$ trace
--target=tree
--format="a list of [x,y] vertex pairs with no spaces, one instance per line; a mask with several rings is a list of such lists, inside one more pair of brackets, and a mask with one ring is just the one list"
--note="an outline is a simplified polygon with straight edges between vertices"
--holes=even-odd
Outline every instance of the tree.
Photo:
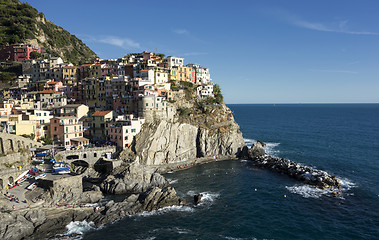
[[33,59],[37,59],[42,58],[42,54],[36,51],[34,51],[30,53],[30,58]]

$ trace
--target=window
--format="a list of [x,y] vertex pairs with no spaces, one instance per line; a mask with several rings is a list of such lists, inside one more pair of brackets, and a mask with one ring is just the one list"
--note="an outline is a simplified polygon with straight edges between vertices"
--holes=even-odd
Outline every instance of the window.
[[83,154],[83,158],[86,158],[88,156],[85,154]]
[[95,151],[94,156],[95,157],[97,157],[97,153]]
[[134,133],[136,132],[136,129],[132,129],[131,132]]
[[126,129],[126,133],[128,133],[128,129]]
[[126,137],[123,139],[128,140],[128,136],[124,136]]

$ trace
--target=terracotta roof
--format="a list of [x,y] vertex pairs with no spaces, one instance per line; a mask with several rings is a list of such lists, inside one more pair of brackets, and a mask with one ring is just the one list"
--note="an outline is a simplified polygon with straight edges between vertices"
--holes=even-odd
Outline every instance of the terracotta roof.
[[39,93],[57,93],[61,94],[62,93],[52,90],[44,90]]
[[[75,69],[77,67],[73,66],[65,66],[62,68],[69,69]],[[83,65],[82,64],[82,66],[83,66]]]
[[80,66],[83,67],[87,67],[88,65],[88,67],[92,65],[93,64],[84,64]]
[[93,117],[100,116],[104,116],[110,113],[111,112],[113,111],[111,110],[108,110],[104,111],[97,111],[92,115]]

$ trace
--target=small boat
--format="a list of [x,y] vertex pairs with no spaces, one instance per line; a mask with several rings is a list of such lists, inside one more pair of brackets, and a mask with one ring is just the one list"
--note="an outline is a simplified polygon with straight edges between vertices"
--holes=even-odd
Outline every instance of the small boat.
[[27,187],[28,190],[33,191],[37,186],[37,185],[35,182],[31,184]]
[[37,180],[41,178],[45,178],[46,177],[46,173],[42,173],[44,174],[41,174],[37,176],[34,177],[36,181]]

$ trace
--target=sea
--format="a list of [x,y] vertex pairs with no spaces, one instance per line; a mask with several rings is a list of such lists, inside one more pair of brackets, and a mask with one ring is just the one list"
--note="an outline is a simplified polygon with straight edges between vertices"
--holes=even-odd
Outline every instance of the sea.
[[165,174],[180,196],[189,199],[199,192],[204,195],[202,203],[196,206],[171,207],[148,213],[144,213],[125,218],[107,226],[96,229],[90,222],[74,222],[67,226],[67,233],[78,233],[75,237],[87,240],[122,239],[252,239],[379,239],[379,104],[267,104],[255,105],[228,105],[234,113],[235,119],[240,126],[246,143],[250,145],[259,140],[267,144],[265,148],[268,154],[288,159],[323,170],[341,179],[343,187],[342,193],[335,197],[329,191],[317,189],[297,181],[285,175],[256,167],[251,162],[244,160],[215,162],[195,167],[188,170]]

